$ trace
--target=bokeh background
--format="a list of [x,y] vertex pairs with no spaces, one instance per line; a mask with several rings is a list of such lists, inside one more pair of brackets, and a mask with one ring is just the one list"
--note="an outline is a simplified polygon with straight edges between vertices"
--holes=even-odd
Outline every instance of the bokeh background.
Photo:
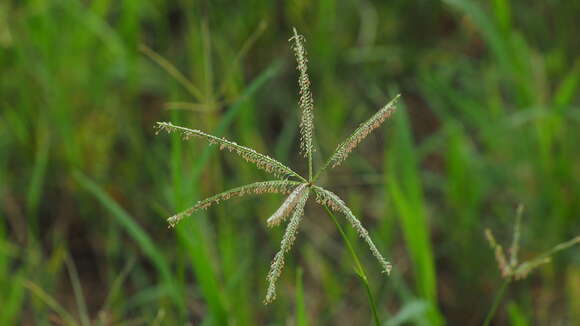
[[[332,222],[319,207],[308,205],[304,224],[281,280],[277,302],[263,306],[268,266],[278,248],[283,229],[267,230],[264,221],[281,202],[282,196],[272,195],[230,201],[188,219],[175,230],[168,229],[165,218],[206,196],[239,185],[268,178],[257,169],[197,140],[184,142],[176,136],[154,135],[154,121],[167,121],[212,132],[251,146],[304,172],[306,166],[297,153],[297,91],[295,63],[288,43],[293,25],[306,36],[316,109],[317,165],[357,126],[397,93],[404,95],[397,115],[367,139],[350,159],[322,182],[342,196],[367,226],[381,251],[395,263],[392,277],[385,277],[354,232],[347,227],[366,268],[384,325],[479,325],[502,281],[482,231],[491,227],[501,243],[509,244],[517,205],[524,204],[521,255],[524,260],[580,233],[580,45],[580,1],[474,0],[362,1],[332,0],[310,1],[5,0],[0,3],[0,325],[137,325],[141,324],[244,325],[366,325],[372,321],[364,288],[354,274],[352,261]],[[578,325],[580,321],[580,252],[575,248],[560,253],[528,278],[510,286],[495,318],[495,325]]]

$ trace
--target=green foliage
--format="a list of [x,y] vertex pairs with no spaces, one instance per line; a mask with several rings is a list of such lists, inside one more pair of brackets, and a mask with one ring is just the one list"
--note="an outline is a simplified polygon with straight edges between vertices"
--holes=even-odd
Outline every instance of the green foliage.
[[[306,35],[316,124],[311,162],[321,167],[340,141],[388,100],[385,90],[398,89],[406,106],[382,136],[371,135],[343,165],[318,180],[340,193],[354,215],[361,218],[378,248],[388,252],[393,264],[392,277],[386,278],[370,267],[367,275],[380,317],[388,324],[432,325],[439,310],[449,325],[479,324],[500,285],[493,255],[485,244],[484,228],[494,229],[497,242],[509,244],[514,209],[521,202],[527,207],[521,230],[520,261],[527,261],[556,244],[579,235],[580,155],[577,144],[580,137],[580,45],[576,32],[580,7],[579,1],[469,0],[423,1],[211,1],[9,0],[0,3],[0,324],[117,324],[283,325],[293,321],[321,325],[360,325],[371,321],[366,294],[352,270],[351,261],[331,220],[317,217],[325,212],[307,206],[303,236],[287,263],[304,269],[300,284],[291,272],[281,275],[278,300],[266,309],[262,303],[268,264],[283,230],[265,231],[265,223],[246,223],[272,214],[283,198],[272,193],[241,205],[233,203],[198,212],[169,231],[164,218],[189,207],[209,195],[266,177],[266,173],[198,142],[183,142],[179,136],[153,137],[155,120],[211,131],[217,137],[234,139],[295,168],[300,116],[296,103],[296,74],[287,42],[293,26]],[[499,305],[494,323],[520,325],[578,324],[578,250],[563,251],[506,292],[507,298]],[[355,233],[345,229],[363,266],[375,266]],[[78,283],[72,276],[70,258],[78,273]],[[294,296],[301,285],[305,300]],[[307,175],[306,167],[295,172]]]
[[430,321],[434,324],[442,324],[441,318],[437,310],[436,274],[430,235],[430,228],[428,220],[422,183],[420,179],[418,162],[414,152],[414,146],[407,115],[402,111],[396,118],[396,129],[387,160],[387,169],[390,173],[387,178],[388,188],[398,217],[400,221],[407,247],[413,263],[418,293],[432,305]]

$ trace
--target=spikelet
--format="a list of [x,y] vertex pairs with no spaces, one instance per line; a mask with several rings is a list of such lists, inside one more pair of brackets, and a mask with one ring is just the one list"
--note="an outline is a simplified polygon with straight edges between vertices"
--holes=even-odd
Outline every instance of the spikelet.
[[521,224],[522,215],[523,215],[524,206],[521,204],[517,207],[516,220],[514,227],[514,231],[513,235],[512,244],[509,251],[510,257],[510,266],[515,267],[518,263],[518,258],[519,244]]
[[276,283],[282,272],[284,265],[284,255],[289,252],[296,238],[299,226],[301,222],[304,211],[304,208],[309,196],[309,190],[307,187],[305,191],[302,192],[299,200],[296,205],[289,223],[287,227],[281,243],[280,249],[273,259],[270,270],[267,277],[268,287],[264,303],[267,304],[275,300],[276,296]]
[[360,237],[364,239],[368,245],[372,254],[376,258],[383,269],[383,272],[390,274],[392,267],[391,263],[389,262],[383,257],[374,244],[367,231],[344,202],[344,201],[335,194],[321,187],[313,186],[316,196],[316,200],[319,204],[327,206],[336,211],[341,213],[346,216],[347,219],[355,230],[356,230]]
[[535,269],[542,265],[547,264],[551,262],[551,257],[545,257],[541,258],[538,258],[528,262],[524,262],[517,266],[516,270],[511,274],[507,276],[502,275],[504,278],[508,277],[512,277],[516,280],[520,280],[525,278]]
[[284,221],[290,214],[296,205],[300,200],[306,190],[307,183],[303,183],[296,187],[293,191],[276,211],[276,212],[267,219],[267,223],[268,227],[273,227],[278,225]]
[[580,243],[580,236],[576,236],[576,237],[555,246],[551,249],[542,254],[537,257],[518,265],[514,272],[514,278],[517,280],[527,277],[529,273],[538,267],[551,261],[551,257],[556,253],[560,251],[568,248]]
[[171,122],[157,122],[157,127],[159,131],[163,130],[169,133],[174,132],[179,132],[185,140],[195,136],[205,139],[211,144],[218,144],[220,150],[226,149],[237,154],[247,161],[252,163],[257,166],[257,167],[278,177],[292,176],[302,180],[304,180],[301,176],[288,167],[274,159],[266,155],[259,153],[252,149],[238,144],[229,140],[211,135],[199,130],[182,127],[173,125]]
[[303,35],[298,34],[295,28],[293,30],[294,34],[289,41],[293,42],[292,49],[295,54],[297,62],[297,69],[299,72],[299,76],[298,81],[300,97],[299,102],[299,106],[301,109],[301,119],[300,123],[301,139],[300,149],[304,156],[310,156],[314,150],[313,142],[314,126],[314,106],[313,97],[310,88],[310,80],[307,71],[308,69],[307,64],[308,62],[306,50],[304,46],[305,39]]
[[179,221],[185,217],[189,216],[195,212],[202,209],[206,209],[211,206],[234,197],[239,197],[249,195],[267,193],[282,193],[286,194],[292,192],[292,187],[296,187],[300,183],[287,180],[275,180],[273,181],[258,182],[231,189],[200,201],[189,209],[172,216],[167,219],[170,227],[174,227]]
[[487,240],[490,246],[494,251],[496,261],[503,277],[508,278],[513,274],[512,265],[508,264],[508,260],[506,256],[502,246],[497,243],[493,234],[490,229],[485,229],[485,235]]
[[326,167],[330,165],[333,168],[341,164],[348,156],[353,149],[357,147],[360,142],[369,135],[372,131],[380,126],[386,119],[390,117],[395,110],[395,104],[401,95],[397,95],[396,97],[383,107],[369,119],[360,125],[343,143],[339,144],[327,163]]

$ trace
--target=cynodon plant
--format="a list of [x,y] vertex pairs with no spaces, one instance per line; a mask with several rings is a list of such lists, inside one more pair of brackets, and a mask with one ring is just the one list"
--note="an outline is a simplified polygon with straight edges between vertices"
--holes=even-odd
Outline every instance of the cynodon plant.
[[496,240],[490,229],[485,229],[485,236],[490,246],[494,252],[497,264],[503,278],[508,281],[515,280],[520,280],[525,278],[534,270],[540,266],[550,262],[553,255],[560,251],[568,248],[580,242],[580,236],[577,236],[565,242],[559,244],[532,259],[523,262],[519,262],[518,255],[520,245],[519,242],[521,231],[521,221],[524,209],[523,205],[519,205],[517,210],[516,219],[514,226],[513,237],[511,246],[509,250],[509,259],[501,245]]
[[494,252],[496,261],[502,277],[504,280],[493,302],[492,306],[485,319],[483,325],[490,325],[493,318],[507,287],[512,281],[516,281],[524,279],[534,270],[541,266],[550,262],[554,254],[580,243],[580,236],[577,236],[567,241],[561,243],[544,252],[536,257],[523,262],[519,262],[518,255],[520,246],[521,222],[524,208],[523,205],[519,205],[517,211],[513,234],[512,242],[508,252],[509,258],[501,245],[496,240],[490,229],[485,229],[485,236],[491,248]]
[[290,40],[297,62],[299,94],[299,107],[301,112],[300,125],[300,151],[307,160],[308,168],[308,177],[302,176],[284,164],[264,154],[226,139],[214,136],[199,130],[174,125],[170,122],[157,122],[156,129],[170,133],[177,132],[185,139],[196,137],[204,139],[212,145],[218,145],[220,149],[235,153],[245,160],[252,163],[257,167],[273,175],[277,180],[252,183],[223,192],[198,202],[190,208],[168,218],[169,225],[173,227],[182,219],[201,209],[205,209],[224,200],[253,194],[272,193],[289,194],[283,204],[265,221],[269,227],[276,226],[289,219],[278,253],[274,257],[267,277],[268,287],[265,299],[266,304],[272,302],[276,296],[276,283],[284,267],[284,257],[290,250],[295,240],[304,212],[304,208],[312,193],[316,202],[344,215],[351,225],[366,242],[373,256],[378,260],[383,272],[390,273],[391,265],[381,254],[370,237],[368,232],[346,204],[338,195],[316,184],[321,174],[327,170],[339,166],[358,145],[361,141],[393,114],[398,95],[362,124],[344,141],[340,143],[325,164],[314,175],[312,157],[314,150],[314,103],[308,74],[306,50],[304,46],[305,38],[295,30]]

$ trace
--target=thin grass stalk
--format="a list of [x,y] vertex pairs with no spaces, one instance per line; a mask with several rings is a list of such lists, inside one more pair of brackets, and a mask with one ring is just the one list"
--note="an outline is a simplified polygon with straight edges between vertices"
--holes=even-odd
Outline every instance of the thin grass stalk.
[[505,279],[498,291],[496,295],[492,304],[492,306],[485,319],[482,325],[486,326],[490,325],[491,322],[496,313],[498,307],[502,300],[506,290],[510,282],[510,278],[506,278],[508,279]]
[[61,306],[59,302],[52,297],[39,286],[36,284],[28,280],[23,280],[23,286],[26,288],[41,301],[54,311],[60,319],[59,322],[60,324],[70,326],[77,326],[80,324],[69,313],[63,306]]
[[233,60],[229,64],[224,80],[217,94],[221,96],[225,95],[227,86],[233,79],[236,65],[238,65],[249,50],[255,43],[266,29],[267,25],[266,21],[261,21],[256,29],[245,41]]
[[304,293],[304,289],[303,272],[302,268],[298,267],[296,275],[296,297],[295,301],[296,311],[296,326],[308,326],[309,323],[307,315],[306,308]]
[[91,325],[87,307],[79,275],[77,269],[71,256],[67,255],[65,259],[65,264],[67,268],[71,282],[80,320],[82,326],[89,326]]
[[139,50],[153,61],[159,65],[162,69],[172,77],[179,83],[194,97],[198,100],[202,100],[203,96],[202,92],[186,77],[172,64],[166,59],[162,56],[150,48],[143,44],[139,44]]
[[313,179],[313,166],[312,159],[312,155],[311,153],[308,157],[308,162],[309,174],[308,179],[311,183]]
[[315,175],[311,178],[310,182],[313,183],[315,183],[322,174],[323,172],[327,170],[330,165],[331,161],[329,160],[327,160],[325,164],[321,167],[323,168],[318,169]]
[[368,299],[371,310],[373,315],[373,319],[376,326],[380,326],[381,325],[377,310],[376,303],[373,296],[368,282],[368,278],[362,265],[350,241],[347,236],[342,227],[330,209],[325,205],[323,205],[327,213],[333,221],[337,227],[355,263],[355,271],[361,281],[365,286]]

